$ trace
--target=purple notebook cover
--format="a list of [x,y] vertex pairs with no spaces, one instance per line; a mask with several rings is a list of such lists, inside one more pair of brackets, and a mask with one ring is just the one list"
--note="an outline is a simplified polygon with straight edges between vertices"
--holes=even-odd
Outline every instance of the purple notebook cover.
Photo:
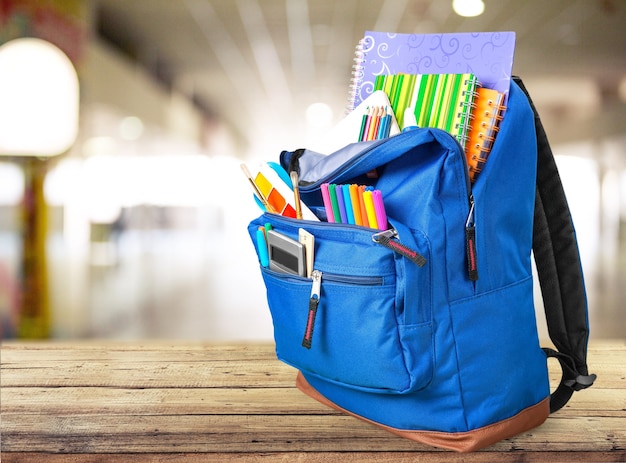
[[515,32],[454,33],[438,34],[407,34],[367,31],[357,47],[354,70],[350,90],[350,101],[347,109],[353,109],[372,93],[376,76],[382,74],[397,74],[472,73],[476,76],[483,87],[495,89],[508,96],[515,48]]

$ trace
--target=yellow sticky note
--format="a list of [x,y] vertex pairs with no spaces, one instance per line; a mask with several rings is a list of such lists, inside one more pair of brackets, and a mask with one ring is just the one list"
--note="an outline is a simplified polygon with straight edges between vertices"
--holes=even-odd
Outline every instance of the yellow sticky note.
[[256,176],[254,181],[257,186],[266,199],[269,195],[272,189],[272,185],[263,174],[259,172]]

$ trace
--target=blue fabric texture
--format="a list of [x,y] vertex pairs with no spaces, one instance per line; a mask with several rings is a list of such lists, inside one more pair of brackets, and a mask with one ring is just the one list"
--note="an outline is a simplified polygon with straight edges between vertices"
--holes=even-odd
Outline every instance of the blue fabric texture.
[[[250,222],[249,233],[256,247],[256,229],[268,222],[281,233],[296,239],[300,227],[315,235],[315,268],[322,272],[321,292],[315,322],[313,344],[309,350],[300,345],[307,321],[312,279],[261,269],[273,322],[278,358],[300,370],[312,387],[340,407],[373,421],[396,429],[435,431],[452,433],[469,431],[505,420],[550,397],[546,358],[539,345],[534,309],[531,257],[537,150],[532,109],[519,87],[512,82],[507,111],[490,156],[476,182],[470,186],[464,152],[453,137],[437,129],[415,129],[381,141],[354,144],[326,157],[306,150],[299,159],[302,198],[313,211],[322,206],[321,183],[358,183],[365,179],[383,194],[388,217],[401,243],[427,259],[423,267],[372,240],[376,231],[359,226],[297,220],[265,214]],[[474,215],[478,280],[469,279],[465,232],[472,197],[475,205]],[[283,153],[281,163],[287,165],[291,153]],[[367,176],[376,170],[376,179]]]

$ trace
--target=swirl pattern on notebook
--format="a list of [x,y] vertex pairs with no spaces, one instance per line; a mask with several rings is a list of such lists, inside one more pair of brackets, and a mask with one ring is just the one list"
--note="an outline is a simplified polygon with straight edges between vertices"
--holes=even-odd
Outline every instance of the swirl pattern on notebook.
[[373,92],[376,76],[387,74],[458,74],[473,73],[484,87],[491,88],[507,95],[510,83],[515,47],[515,32],[457,33],[435,34],[407,34],[367,31],[359,42],[355,55],[347,110],[350,112]]

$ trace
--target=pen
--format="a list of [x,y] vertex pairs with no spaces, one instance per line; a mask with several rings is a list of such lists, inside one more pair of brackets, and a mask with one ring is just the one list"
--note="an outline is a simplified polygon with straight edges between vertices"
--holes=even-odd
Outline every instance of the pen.
[[301,202],[298,183],[299,182],[298,175],[296,171],[291,171],[290,176],[293,188],[294,196],[296,211],[296,219],[302,219],[302,213]]

